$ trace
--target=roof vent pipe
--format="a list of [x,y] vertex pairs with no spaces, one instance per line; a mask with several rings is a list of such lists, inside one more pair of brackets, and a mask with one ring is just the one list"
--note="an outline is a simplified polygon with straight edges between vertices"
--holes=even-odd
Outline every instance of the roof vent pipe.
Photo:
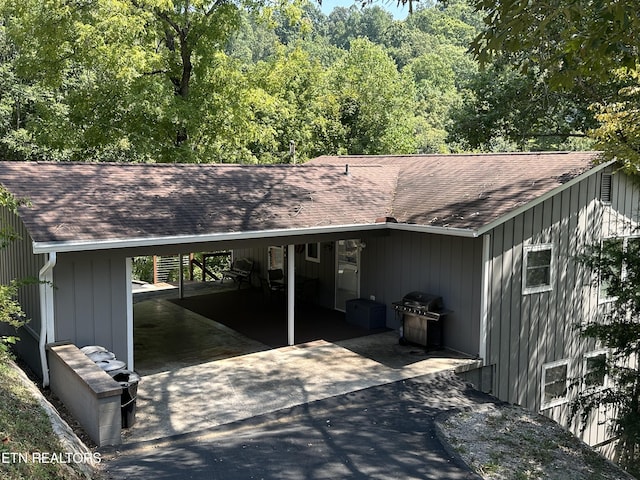
[[291,140],[289,145],[290,149],[289,151],[292,165],[293,164],[296,164],[296,148],[295,141]]
[[349,175],[349,164],[345,164],[345,168],[344,175]]

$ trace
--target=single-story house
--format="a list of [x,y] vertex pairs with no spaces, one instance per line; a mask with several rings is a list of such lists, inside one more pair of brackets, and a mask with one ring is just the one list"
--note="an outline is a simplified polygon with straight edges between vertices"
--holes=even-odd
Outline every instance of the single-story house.
[[[0,162],[0,183],[16,197],[30,200],[16,215],[6,210],[0,212],[0,221],[18,231],[22,238],[0,252],[0,281],[35,275],[43,282],[23,290],[20,301],[32,321],[24,330],[19,352],[48,383],[45,345],[57,341],[104,345],[134,367],[131,261],[134,256],[181,254],[232,249],[235,257],[253,258],[257,275],[263,275],[270,266],[283,265],[288,280],[289,343],[295,343],[293,278],[315,279],[314,301],[323,306],[343,310],[349,298],[373,299],[386,306],[386,326],[397,329],[401,321],[391,305],[413,290],[439,295],[450,312],[442,322],[444,347],[481,358],[484,366],[467,376],[480,388],[506,401],[539,411],[566,425],[569,381],[590,368],[591,360],[607,353],[592,341],[580,339],[573,325],[591,320],[609,299],[603,299],[588,270],[574,258],[586,246],[615,235],[631,239],[639,222],[640,189],[611,162],[598,164],[598,152],[550,152],[546,153],[320,157],[302,165],[149,164]],[[587,428],[582,438],[592,446],[607,440],[602,427]]]

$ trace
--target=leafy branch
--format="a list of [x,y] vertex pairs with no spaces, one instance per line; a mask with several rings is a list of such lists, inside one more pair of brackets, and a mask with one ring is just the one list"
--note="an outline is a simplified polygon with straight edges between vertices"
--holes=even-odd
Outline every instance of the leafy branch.
[[[19,281],[13,280],[8,284],[0,284],[0,323],[6,324],[11,327],[16,331],[28,321],[17,299],[19,288],[27,284],[34,283],[30,280]],[[16,199],[9,192],[0,186],[0,206],[15,214],[17,213],[19,207],[29,203],[25,200]],[[0,361],[6,358],[10,355],[10,346],[16,343],[19,338],[15,335],[6,335],[0,335]],[[11,242],[17,239],[18,235],[11,229],[0,224],[0,248],[4,248]]]
[[605,296],[612,299],[600,319],[576,327],[583,338],[593,339],[609,351],[605,360],[589,373],[609,380],[602,388],[580,390],[571,404],[570,418],[580,417],[582,427],[586,427],[595,412],[602,408],[614,413],[607,426],[611,435],[618,440],[617,448],[620,454],[620,465],[636,476],[640,471],[640,321],[640,244],[632,239],[609,239],[600,246],[590,248],[580,259],[583,264],[591,268],[595,275],[594,282]]

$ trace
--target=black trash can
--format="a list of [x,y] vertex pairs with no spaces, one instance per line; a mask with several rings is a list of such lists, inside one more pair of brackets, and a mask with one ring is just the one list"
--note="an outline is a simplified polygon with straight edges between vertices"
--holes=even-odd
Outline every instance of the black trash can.
[[122,428],[128,428],[133,426],[135,422],[137,392],[138,384],[140,380],[140,376],[135,372],[128,370],[121,369],[113,372],[109,372],[115,380],[119,383],[123,390],[121,397],[121,408]]

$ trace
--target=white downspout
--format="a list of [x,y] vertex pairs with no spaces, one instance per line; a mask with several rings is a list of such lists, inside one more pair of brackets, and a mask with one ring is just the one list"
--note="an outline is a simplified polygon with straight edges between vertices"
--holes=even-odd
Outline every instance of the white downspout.
[[55,334],[54,331],[54,313],[53,290],[53,270],[57,261],[57,255],[55,251],[48,254],[48,261],[41,269],[39,273],[40,307],[40,326],[39,345],[42,373],[42,379],[43,387],[49,386],[49,379],[48,364],[46,356],[46,348],[47,340],[54,341]]
[[479,357],[482,361],[484,366],[488,365],[487,352],[488,321],[490,300],[489,296],[491,292],[490,288],[491,274],[491,259],[490,254],[491,242],[491,238],[490,234],[483,235],[482,258],[482,277],[481,310],[480,324],[479,341]]

